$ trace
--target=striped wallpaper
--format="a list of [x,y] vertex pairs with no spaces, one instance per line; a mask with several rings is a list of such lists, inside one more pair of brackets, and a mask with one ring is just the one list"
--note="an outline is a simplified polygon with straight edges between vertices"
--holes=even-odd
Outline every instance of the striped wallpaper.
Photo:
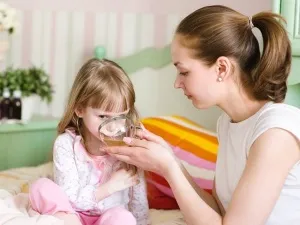
[[6,66],[23,67],[27,67],[31,65],[42,66],[49,74],[55,90],[53,102],[50,107],[42,106],[42,110],[38,112],[55,116],[60,116],[63,112],[65,101],[75,75],[79,68],[85,60],[93,55],[93,50],[96,45],[102,45],[106,47],[107,51],[107,58],[113,58],[128,55],[144,48],[153,46],[162,47],[170,42],[174,29],[181,17],[177,15],[161,15],[134,13],[111,13],[81,12],[57,11],[30,11],[27,10],[19,12],[19,17],[21,22],[21,26],[17,34],[13,35],[5,64]]
[[54,11],[58,10],[69,11],[77,11],[75,10],[94,12],[123,12],[142,13],[165,14],[180,14],[185,15],[199,8],[207,5],[220,4],[228,6],[240,11],[249,16],[258,11],[271,9],[272,0],[222,0],[189,0],[187,1],[181,0],[112,0],[39,0],[2,0],[21,10],[47,10]]
[[[11,43],[4,66],[25,67],[32,65],[43,66],[49,74],[55,90],[53,102],[49,107],[40,102],[35,109],[36,113],[58,117],[62,115],[65,105],[66,98],[76,73],[83,62],[93,54],[93,48],[97,45],[104,45],[107,49],[107,57],[111,58],[128,55],[146,47],[162,47],[170,42],[175,27],[180,19],[188,13],[202,6],[212,4],[223,4],[236,9],[247,15],[252,15],[258,11],[271,9],[271,0],[254,0],[250,1],[230,0],[189,0],[188,2],[180,0],[128,0],[124,1],[104,0],[26,0],[4,0],[10,5],[20,10],[19,14],[21,25],[18,34],[11,37]],[[181,92],[173,88],[175,69],[171,64],[166,67],[156,71],[147,68],[131,75],[136,91],[137,99],[137,106],[142,116],[157,116],[175,114],[185,116],[204,125],[209,128],[214,130],[217,116],[221,113],[216,108],[200,111],[194,108]],[[171,103],[167,107],[166,102]]]

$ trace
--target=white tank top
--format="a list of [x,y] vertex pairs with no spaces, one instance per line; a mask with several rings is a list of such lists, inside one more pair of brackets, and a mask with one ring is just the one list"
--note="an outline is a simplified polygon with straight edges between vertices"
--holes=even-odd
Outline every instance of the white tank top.
[[[217,128],[219,143],[219,147],[215,178],[217,194],[225,210],[227,209],[233,193],[246,165],[247,158],[251,146],[254,142],[262,133],[271,128],[281,128],[287,130],[300,140],[300,109],[289,105],[269,102],[264,105],[259,111],[249,118],[239,123],[231,123],[230,118],[225,113],[219,118]],[[267,221],[266,225],[300,225],[300,161],[298,161],[289,172],[278,200],[270,216]]]

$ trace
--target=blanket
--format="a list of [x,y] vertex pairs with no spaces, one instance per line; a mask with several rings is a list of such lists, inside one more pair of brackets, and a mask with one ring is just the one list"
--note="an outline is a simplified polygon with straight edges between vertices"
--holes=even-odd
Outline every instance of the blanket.
[[[0,225],[7,225],[63,225],[62,221],[52,216],[42,215],[36,213],[29,210],[28,191],[30,184],[40,177],[45,177],[52,178],[52,162],[35,167],[26,167],[8,170],[0,172]],[[185,225],[182,215],[179,210],[160,210],[150,209],[150,215],[151,225]]]
[[[45,215],[41,215],[35,212],[30,210],[28,198],[28,193],[18,193],[17,195],[13,195],[4,189],[0,189],[0,224],[3,225],[57,225],[64,225],[63,221],[60,220],[52,216]],[[150,214],[151,224],[156,225],[185,225],[181,213],[177,210],[170,210],[166,211],[160,210],[155,210],[151,209]]]

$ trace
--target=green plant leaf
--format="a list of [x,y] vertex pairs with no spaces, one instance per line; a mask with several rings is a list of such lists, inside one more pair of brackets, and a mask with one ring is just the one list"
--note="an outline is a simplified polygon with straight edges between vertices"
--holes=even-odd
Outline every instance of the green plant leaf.
[[22,91],[22,96],[26,97],[35,94],[40,95],[41,99],[47,101],[48,104],[52,101],[53,89],[52,85],[50,82],[49,75],[41,68],[33,66],[27,69],[21,68],[16,69],[9,67],[4,71],[0,73],[0,89],[1,95],[4,88],[9,88],[12,95],[13,91],[18,89]]

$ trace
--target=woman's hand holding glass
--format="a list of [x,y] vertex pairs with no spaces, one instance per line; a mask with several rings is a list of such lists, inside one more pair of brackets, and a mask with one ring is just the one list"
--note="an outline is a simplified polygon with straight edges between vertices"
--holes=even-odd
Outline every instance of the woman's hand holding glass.
[[107,153],[116,157],[116,158],[129,164],[132,164],[144,170],[151,171],[161,175],[167,177],[174,167],[179,165],[173,153],[171,148],[166,141],[162,138],[144,129],[137,131],[136,136],[140,138],[134,138],[126,137],[122,140],[129,146],[116,146],[108,147],[104,149]]

